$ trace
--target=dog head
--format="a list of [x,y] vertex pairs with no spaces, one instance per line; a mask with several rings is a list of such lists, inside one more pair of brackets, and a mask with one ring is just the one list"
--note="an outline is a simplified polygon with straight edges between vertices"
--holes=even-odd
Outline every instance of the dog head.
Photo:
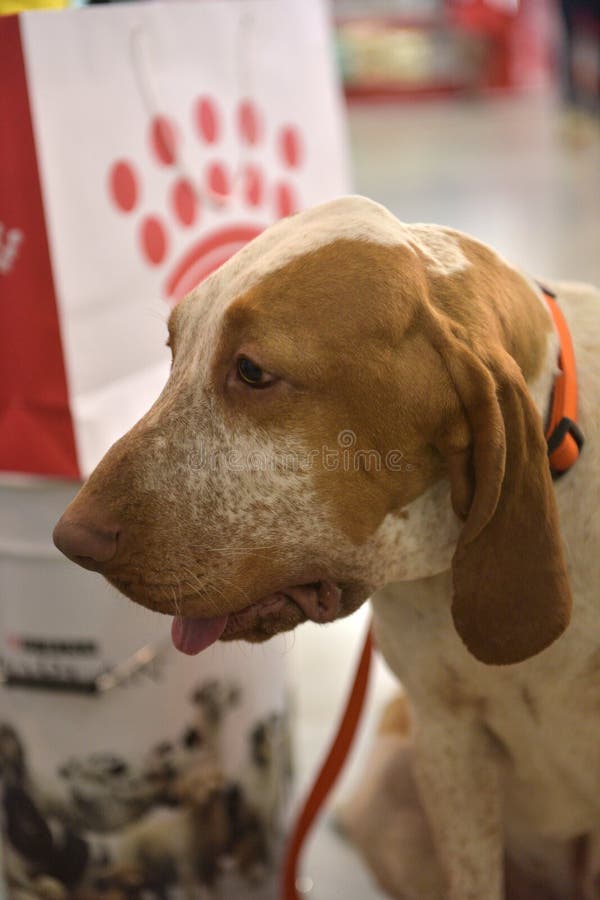
[[488,249],[463,235],[435,226],[404,226],[382,207],[362,198],[346,198],[306,211],[272,226],[212,275],[175,308],[168,323],[173,366],[167,385],[150,411],[105,455],[55,529],[56,545],[79,563],[102,572],[124,594],[153,610],[176,615],[172,636],[179,648],[194,653],[219,638],[259,641],[310,618],[321,623],[349,613],[388,581],[424,577],[454,566],[453,616],[461,636],[475,656],[492,664],[518,661],[544,648],[567,627],[569,599],[541,419],[525,384],[540,374],[553,326],[530,285]]

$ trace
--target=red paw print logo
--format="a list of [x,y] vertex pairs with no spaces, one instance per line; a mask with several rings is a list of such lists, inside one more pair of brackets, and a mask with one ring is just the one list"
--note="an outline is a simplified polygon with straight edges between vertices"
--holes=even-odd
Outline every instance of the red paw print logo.
[[[143,260],[149,266],[166,269],[164,289],[167,298],[177,301],[216,269],[271,222],[294,213],[299,207],[299,200],[291,179],[303,164],[303,143],[298,128],[285,123],[268,136],[263,117],[255,104],[248,100],[240,102],[233,122],[228,122],[215,101],[208,97],[199,97],[193,102],[191,119],[194,152],[199,158],[193,171],[182,163],[182,131],[167,116],[156,116],[150,124],[148,146],[152,161],[169,175],[163,211],[148,210],[144,202],[143,180],[135,163],[125,159],[116,159],[109,169],[108,186],[110,200],[119,211],[132,217],[136,224],[138,245]],[[226,160],[223,140],[227,126],[235,129],[235,142],[240,158],[232,167]],[[218,224],[218,212],[233,210],[246,222]],[[274,150],[276,165],[269,163],[270,173],[265,172],[265,154]],[[255,221],[248,222],[248,212]]]

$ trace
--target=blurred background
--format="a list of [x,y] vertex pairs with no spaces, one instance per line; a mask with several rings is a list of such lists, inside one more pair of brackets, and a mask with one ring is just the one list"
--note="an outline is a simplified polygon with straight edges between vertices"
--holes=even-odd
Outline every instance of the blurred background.
[[[314,172],[295,196],[288,180],[273,187],[274,205],[259,227],[302,206],[350,190],[381,202],[404,222],[436,222],[463,230],[492,246],[533,277],[600,282],[600,15],[597,0],[332,0],[304,5],[302,0],[175,0],[173,3],[109,4],[121,8],[128,27],[135,28],[134,9],[159,9],[185,23],[190,6],[195,16],[225,8],[236,37],[224,41],[220,57],[202,74],[217,105],[200,101],[198,133],[209,150],[218,138],[218,103],[222,111],[230,101],[220,97],[219,79],[228,98],[239,80],[236,55],[250,30],[251,54],[243,55],[243,78],[253,79],[249,92],[261,97],[281,77],[285,99],[270,98],[271,119],[304,122],[305,132],[283,131],[278,136],[283,151],[245,170],[245,213],[234,212],[241,222],[248,210],[262,210],[264,181],[275,178],[277,166],[296,177],[303,162],[298,133]],[[227,211],[226,198],[235,186],[221,163],[207,173],[208,185],[200,190],[185,158],[178,169],[178,139],[163,116],[152,119],[154,156],[163,168],[147,178],[143,192],[129,158],[143,152],[125,139],[131,108],[126,89],[111,81],[111,66],[86,62],[85,43],[75,62],[91,83],[110,85],[112,103],[95,105],[98,131],[119,135],[123,147],[119,160],[111,150],[105,157],[113,205],[122,218],[92,233],[96,256],[79,262],[83,266],[79,282],[67,273],[83,220],[97,222],[110,212],[92,199],[87,216],[74,215],[65,197],[76,164],[65,160],[85,153],[86,125],[67,142],[60,117],[43,106],[77,76],[61,74],[65,55],[54,49],[56,32],[33,23],[33,16],[66,16],[73,29],[73,11],[61,0],[0,0],[0,13],[11,16],[28,10],[20,29],[69,388],[65,413],[75,422],[75,449],[61,446],[48,464],[46,449],[54,441],[41,429],[29,464],[19,445],[20,420],[0,420],[0,445],[15,447],[0,460],[0,589],[4,611],[2,629],[3,714],[10,727],[0,721],[0,779],[26,790],[7,749],[17,732],[30,743],[37,767],[54,770],[76,751],[81,767],[98,749],[97,739],[85,743],[81,724],[90,713],[78,693],[83,675],[62,666],[66,643],[46,646],[45,655],[57,654],[51,670],[22,669],[23,642],[14,638],[35,621],[40,588],[33,588],[30,576],[36,552],[49,559],[53,551],[43,544],[54,518],[112,440],[145,410],[123,397],[134,376],[123,363],[123,380],[102,394],[93,369],[79,376],[83,355],[92,368],[93,347],[100,340],[82,335],[82,306],[74,315],[66,298],[81,297],[81,285],[97,270],[103,290],[140,298],[141,317],[134,312],[108,345],[130,362],[148,336],[148,347],[159,346],[169,303],[180,297],[191,273],[211,271],[205,255],[171,278],[163,296],[153,280],[181,235],[216,233],[212,217]],[[290,797],[278,814],[288,823],[313,779],[343,705],[368,623],[366,607],[349,619],[320,628],[309,623],[268,649],[244,648],[233,658],[207,656],[202,677],[248,680],[253,694],[268,693],[272,707],[292,723],[294,777]],[[357,856],[336,830],[335,808],[359,782],[375,725],[385,700],[397,690],[392,678],[377,659],[360,733],[346,769],[306,846],[298,892],[312,900],[377,900],[382,897]],[[81,875],[57,876],[16,846],[13,831],[4,833],[10,865],[17,851],[25,855],[5,897],[155,897],[154,892],[77,894],[72,886]],[[5,341],[16,289],[9,279],[17,272],[25,227],[19,221],[19,201],[7,213],[0,195],[0,300],[5,300]],[[163,187],[158,179],[178,173],[173,213],[178,220],[170,233],[157,214],[139,221],[137,249],[128,243],[129,219]],[[0,177],[7,188],[27,184],[21,139],[9,126],[14,111],[4,104]],[[135,395],[142,381],[150,400],[165,376],[166,358],[150,356],[138,365]],[[277,871],[270,880],[244,887],[227,882],[224,899],[277,897]],[[69,598],[86,595],[90,575],[61,574],[54,593],[68,598],[60,609],[69,620]],[[240,107],[238,142],[242,148],[257,144],[258,121],[255,108]],[[258,230],[227,232],[216,265]],[[54,725],[46,729],[44,715],[63,721],[78,735],[72,746]],[[162,26],[157,31],[174,56],[181,52],[176,33]],[[88,659],[83,690],[94,691],[105,668],[91,669]],[[136,76],[147,107],[156,105],[141,66]],[[110,728],[140,714],[140,705],[112,714]],[[129,760],[143,751],[120,733],[120,753]],[[0,57],[15,45],[15,31],[0,29]],[[102,254],[107,230],[118,236],[113,262]],[[18,366],[5,357],[4,384],[16,384]],[[17,531],[26,544],[30,523],[44,524],[25,549],[13,539]],[[305,23],[305,42],[292,49],[292,25]],[[256,744],[256,716],[266,715],[264,708],[243,714]],[[159,629],[153,618],[147,633],[148,646],[159,647]],[[161,695],[162,709],[179,689],[172,678]],[[306,121],[325,96],[320,126]],[[199,679],[188,667],[181,678],[187,691]],[[107,633],[115,629],[114,618],[88,626]],[[137,659],[135,642],[122,647],[123,660]],[[144,686],[143,700],[152,711],[157,695]],[[36,800],[39,827],[52,815]],[[32,608],[30,619],[11,616],[6,610]],[[59,564],[40,573],[46,590]],[[161,778],[172,779],[174,746]],[[265,15],[271,25],[248,25],[253,15]],[[4,102],[14,85],[3,69]],[[52,478],[62,479],[58,496],[50,500]],[[221,157],[239,152],[232,137]],[[172,732],[184,727],[171,707]],[[175,875],[168,896],[180,897]],[[55,6],[57,13],[31,13],[31,10]],[[102,291],[90,297],[96,315]],[[137,633],[142,621],[137,612],[130,627]],[[35,513],[36,491],[46,512]],[[56,621],[43,626],[56,639]],[[177,105],[176,91],[161,94]],[[112,593],[110,611],[122,608]],[[71,684],[77,700],[64,700]],[[52,742],[66,741],[60,755]],[[186,67],[184,78],[201,77]],[[115,792],[115,782],[107,780],[107,792]]]

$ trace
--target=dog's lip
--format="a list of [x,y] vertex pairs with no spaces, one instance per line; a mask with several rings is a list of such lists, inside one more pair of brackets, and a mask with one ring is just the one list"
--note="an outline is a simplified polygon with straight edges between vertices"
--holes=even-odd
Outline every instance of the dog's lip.
[[213,644],[223,636],[231,638],[249,631],[261,620],[277,613],[286,603],[291,602],[301,609],[307,619],[320,623],[332,622],[340,613],[342,590],[339,585],[329,580],[322,579],[279,589],[265,596],[260,600],[236,612],[216,617],[190,617],[178,616],[174,618],[171,633],[173,642],[176,648],[187,655],[195,655]]
[[340,612],[342,589],[337,583],[324,579],[320,579],[294,586],[283,591],[284,596],[296,603],[309,619],[318,623],[324,623],[332,621],[337,618]]
[[338,584],[326,579],[320,579],[279,589],[267,595],[257,602],[231,615],[226,637],[232,636],[233,632],[242,632],[256,623],[257,619],[268,618],[278,611],[287,603],[292,603],[301,610],[306,618],[318,623],[326,623],[334,620],[340,614],[342,590]]

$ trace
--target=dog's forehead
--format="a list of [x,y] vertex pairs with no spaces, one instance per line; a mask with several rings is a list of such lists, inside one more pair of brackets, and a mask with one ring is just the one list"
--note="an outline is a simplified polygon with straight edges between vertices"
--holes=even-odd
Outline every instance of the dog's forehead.
[[291,260],[339,241],[361,241],[386,246],[404,246],[416,254],[418,250],[427,268],[436,274],[450,275],[465,268],[470,264],[461,247],[458,235],[449,230],[430,225],[407,225],[401,222],[382,205],[359,196],[342,198],[319,205],[282,220],[270,227],[243,248],[186,297],[185,316],[209,317],[213,322],[223,314],[230,304],[269,275],[286,266]]
[[383,244],[399,243],[398,220],[381,205],[361,197],[346,197],[308,209],[282,220],[270,227],[243,248],[217,271],[205,284],[208,290],[217,292],[226,304],[277,270],[283,268],[292,260],[340,240],[361,240]]

